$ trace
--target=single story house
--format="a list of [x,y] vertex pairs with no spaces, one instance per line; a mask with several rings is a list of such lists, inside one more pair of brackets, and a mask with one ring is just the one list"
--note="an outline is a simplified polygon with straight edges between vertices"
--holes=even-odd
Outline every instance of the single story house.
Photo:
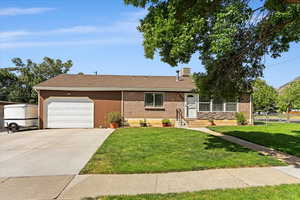
[[209,124],[209,119],[213,118],[216,125],[236,125],[235,112],[242,112],[245,116],[250,124],[252,124],[252,107],[251,98],[248,94],[243,96],[237,101],[227,102],[219,100],[206,99],[202,99],[199,95],[192,92],[195,86],[190,75],[190,68],[184,68],[174,76],[134,76],[112,75],[77,75],[63,74],[41,83],[34,87],[38,93],[39,107],[39,120],[40,128],[90,128],[107,127],[108,125],[106,118],[108,112],[120,112],[128,126],[139,126],[139,121],[144,119],[152,126],[161,126],[161,120],[166,118],[171,120],[176,125],[184,125],[192,127],[201,126],[205,126]]

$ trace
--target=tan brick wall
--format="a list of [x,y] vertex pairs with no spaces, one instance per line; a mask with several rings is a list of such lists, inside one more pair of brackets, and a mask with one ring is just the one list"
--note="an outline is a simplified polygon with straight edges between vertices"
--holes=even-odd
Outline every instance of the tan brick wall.
[[[195,121],[190,121],[188,125],[188,127],[202,127],[211,126],[211,122],[210,124],[209,120],[193,120]],[[237,125],[237,121],[236,120],[232,120],[224,119],[222,120],[214,120],[214,125],[219,126],[230,126]]]
[[[162,127],[162,119],[158,118],[158,119],[157,119],[150,118],[146,119],[146,122],[149,127]],[[144,118],[127,118],[126,121],[127,125],[131,127],[140,127],[140,123],[141,119],[143,122]],[[176,120],[177,119],[170,119],[172,127],[173,125],[174,127]]]
[[171,118],[175,119],[176,117],[176,109],[180,107],[183,111],[184,101],[184,93],[170,92],[165,92],[164,95],[164,104],[163,109],[148,109],[144,107],[144,92],[124,92],[124,117],[127,118],[157,118],[161,119],[166,118],[172,119]]

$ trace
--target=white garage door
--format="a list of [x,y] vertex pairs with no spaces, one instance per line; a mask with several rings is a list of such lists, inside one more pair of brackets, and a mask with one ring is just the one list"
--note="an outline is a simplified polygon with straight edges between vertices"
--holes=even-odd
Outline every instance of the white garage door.
[[80,97],[76,98],[70,97],[71,98],[57,97],[52,97],[47,99],[45,104],[46,124],[46,128],[94,128],[94,106],[93,101],[86,97]]

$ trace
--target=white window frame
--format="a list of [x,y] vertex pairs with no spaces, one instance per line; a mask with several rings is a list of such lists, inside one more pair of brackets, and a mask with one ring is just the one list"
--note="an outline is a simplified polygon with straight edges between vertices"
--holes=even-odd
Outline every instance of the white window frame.
[[[224,105],[224,112],[239,112],[239,102],[237,101],[235,102],[225,102]],[[236,103],[236,111],[227,111],[226,108],[226,104],[228,103]]]
[[[145,108],[149,108],[156,109],[154,108],[159,109],[164,108],[165,97],[165,93],[161,92],[145,92],[144,95],[144,106]],[[155,94],[161,94],[162,96],[162,102],[163,100],[162,105],[163,106],[157,107],[154,105],[155,104]],[[146,94],[151,94],[153,95],[153,106],[147,106],[145,102],[146,102]]]
[[[200,109],[200,105],[198,105],[198,112],[239,112],[239,103],[238,101],[234,102],[225,102],[224,100],[223,105],[223,111],[213,111],[213,99],[210,99],[209,104],[210,102],[210,111],[201,111]],[[227,111],[226,108],[227,103],[236,103],[236,111]],[[208,103],[208,101],[204,102],[203,100],[203,102],[199,101],[198,104],[203,103]]]
[[[198,108],[198,112],[211,112],[212,108],[212,99],[209,100],[211,101],[200,101],[200,97],[199,96]],[[209,104],[210,110],[208,111],[200,111],[200,103],[204,103]]]

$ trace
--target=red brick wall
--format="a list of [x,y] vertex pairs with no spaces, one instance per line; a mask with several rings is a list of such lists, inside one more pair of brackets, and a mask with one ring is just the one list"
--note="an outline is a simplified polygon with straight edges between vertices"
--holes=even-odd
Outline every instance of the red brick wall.
[[44,100],[51,96],[52,97],[84,97],[88,97],[94,101],[94,127],[96,128],[100,126],[107,127],[107,125],[106,116],[108,112],[121,112],[121,92],[89,92],[69,91],[40,91],[39,103],[39,120],[40,128],[43,128],[44,119],[43,118],[43,108]]

